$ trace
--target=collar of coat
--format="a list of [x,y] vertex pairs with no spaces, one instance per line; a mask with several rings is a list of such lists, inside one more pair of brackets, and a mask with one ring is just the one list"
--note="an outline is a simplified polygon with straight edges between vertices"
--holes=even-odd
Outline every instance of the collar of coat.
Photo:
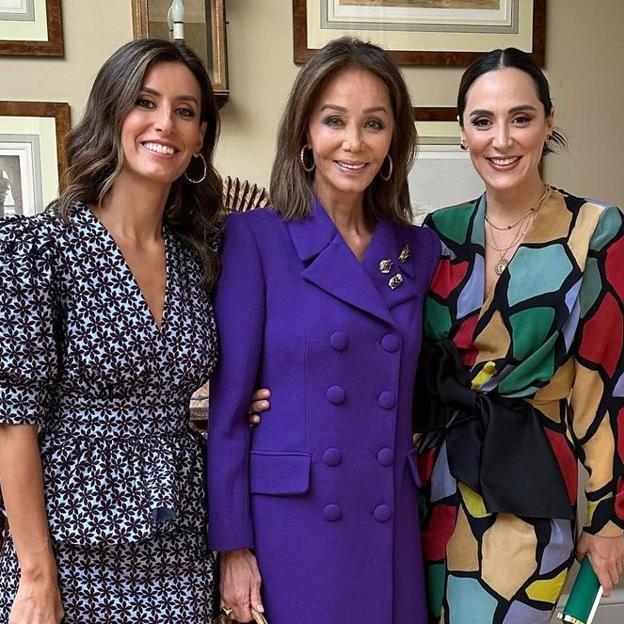
[[[315,197],[310,216],[288,221],[287,226],[295,248],[304,265],[302,276],[330,294],[395,326],[396,321],[390,312],[392,308],[416,296],[421,288],[416,277],[416,262],[417,250],[413,248],[413,241],[408,239],[408,227],[382,220],[378,222],[362,262],[358,261],[319,201]],[[381,274],[376,267],[381,259],[392,259],[393,267],[389,274]],[[392,289],[386,284],[396,272],[403,276],[403,282],[397,289]],[[410,256],[405,262],[399,261],[399,256],[407,243],[410,247]]]

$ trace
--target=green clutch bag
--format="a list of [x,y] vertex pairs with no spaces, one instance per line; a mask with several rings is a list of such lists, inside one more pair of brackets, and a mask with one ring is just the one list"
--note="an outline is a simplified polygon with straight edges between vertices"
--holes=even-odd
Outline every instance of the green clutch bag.
[[558,614],[558,618],[564,622],[571,624],[591,624],[594,619],[603,591],[598,579],[592,567],[589,557],[586,556],[583,561],[574,584],[562,613]]

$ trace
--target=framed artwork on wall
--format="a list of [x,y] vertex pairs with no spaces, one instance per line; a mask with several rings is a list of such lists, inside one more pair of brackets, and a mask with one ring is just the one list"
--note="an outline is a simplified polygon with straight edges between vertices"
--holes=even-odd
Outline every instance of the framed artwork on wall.
[[13,56],[64,56],[61,6],[61,0],[0,0],[0,55]]
[[[220,106],[226,102],[229,96],[225,7],[225,0],[184,0],[184,40],[198,55],[204,62],[209,72],[217,100]],[[134,38],[151,37],[170,39],[168,13],[172,4],[172,0],[132,0],[133,26]]]
[[16,215],[32,215],[43,210],[47,204],[58,196],[60,184],[65,164],[63,152],[63,140],[70,127],[70,111],[68,103],[30,102],[0,101],[0,216]]
[[375,43],[388,50],[395,63],[402,65],[448,66],[466,66],[482,53],[496,48],[515,47],[528,51],[540,65],[544,65],[546,0],[293,0],[294,61],[299,63],[304,62],[315,51],[332,39],[347,35]]
[[416,223],[421,223],[427,214],[442,207],[454,205],[479,197],[484,191],[484,184],[473,168],[469,154],[460,148],[460,131],[456,116],[456,109],[449,107],[421,107],[412,109],[419,137],[419,150],[417,159],[408,177],[410,195]]

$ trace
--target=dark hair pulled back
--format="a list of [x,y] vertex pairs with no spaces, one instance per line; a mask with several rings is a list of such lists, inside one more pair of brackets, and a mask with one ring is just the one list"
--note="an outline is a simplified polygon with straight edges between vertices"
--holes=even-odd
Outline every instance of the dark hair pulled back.
[[[548,80],[540,68],[527,53],[516,48],[511,47],[504,49],[496,49],[482,55],[470,64],[463,74],[461,80],[457,98],[457,106],[459,122],[463,129],[464,123],[463,116],[465,111],[468,92],[471,87],[478,78],[487,73],[507,68],[515,68],[529,75],[532,79],[539,99],[543,105],[546,117],[550,116],[553,111],[553,107]],[[554,152],[559,148],[566,147],[567,143],[565,136],[561,130],[554,128],[543,148],[543,155]]]

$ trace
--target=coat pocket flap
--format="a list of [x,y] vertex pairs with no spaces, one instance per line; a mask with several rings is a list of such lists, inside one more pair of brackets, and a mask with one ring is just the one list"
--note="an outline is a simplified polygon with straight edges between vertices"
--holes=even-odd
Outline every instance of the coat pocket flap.
[[414,448],[408,451],[406,458],[415,484],[418,488],[422,486],[422,482],[419,471],[418,466],[418,450]]
[[290,495],[308,492],[310,481],[311,455],[306,453],[286,452],[252,451],[250,457],[250,491],[254,494]]

